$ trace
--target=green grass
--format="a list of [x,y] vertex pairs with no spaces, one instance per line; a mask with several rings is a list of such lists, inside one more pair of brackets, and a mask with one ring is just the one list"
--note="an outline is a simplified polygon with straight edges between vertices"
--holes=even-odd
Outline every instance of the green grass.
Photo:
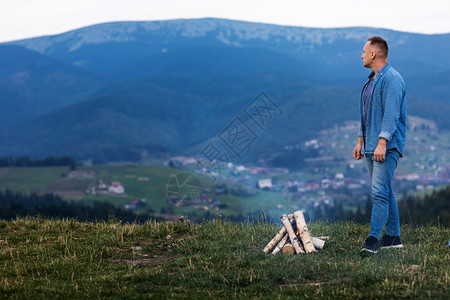
[[[153,199],[165,199],[166,191],[166,186],[172,175],[183,172],[182,170],[168,168],[164,167],[148,166],[133,166],[121,165],[119,166],[101,166],[81,167],[80,170],[95,171],[98,179],[101,179],[107,183],[111,183],[113,181],[119,181],[124,185],[126,194],[131,197],[139,199],[142,198],[146,198],[151,201]],[[150,181],[138,181],[137,177],[148,177]]]
[[[309,225],[310,231],[316,235],[329,235],[331,239],[322,251],[313,254],[292,256],[264,254],[261,250],[278,230],[278,225],[268,224],[234,224],[219,220],[199,225],[190,225],[179,222],[149,222],[141,225],[120,223],[113,221],[106,223],[85,223],[72,220],[53,220],[25,218],[12,221],[0,221],[0,298],[59,299],[113,298],[117,299],[140,298],[238,298],[242,299],[257,298],[277,299],[282,298],[316,298],[352,299],[419,298],[446,299],[448,295],[450,252],[444,247],[449,238],[449,229],[428,226],[416,228],[402,227],[405,249],[383,250],[376,255],[362,258],[359,251],[368,232],[368,227],[350,223],[313,223]],[[409,268],[417,264],[416,270]]]

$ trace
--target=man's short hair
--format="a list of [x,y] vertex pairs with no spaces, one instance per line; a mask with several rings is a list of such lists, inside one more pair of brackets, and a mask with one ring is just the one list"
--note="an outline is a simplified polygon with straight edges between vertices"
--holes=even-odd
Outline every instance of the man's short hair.
[[380,51],[385,58],[389,57],[388,56],[388,45],[386,41],[382,38],[378,36],[375,36],[368,38],[368,42],[369,40],[370,44],[376,46]]

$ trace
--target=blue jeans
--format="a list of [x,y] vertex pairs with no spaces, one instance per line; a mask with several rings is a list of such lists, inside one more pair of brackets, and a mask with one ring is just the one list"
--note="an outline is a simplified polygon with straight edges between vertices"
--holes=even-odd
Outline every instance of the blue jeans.
[[380,239],[385,224],[386,226],[386,234],[392,236],[400,236],[400,227],[398,207],[392,186],[392,180],[397,164],[400,153],[394,149],[386,152],[385,160],[381,162],[374,161],[373,154],[366,154],[366,160],[371,178],[372,178],[371,191],[373,201],[373,205],[371,219],[371,229],[369,235],[374,237]]

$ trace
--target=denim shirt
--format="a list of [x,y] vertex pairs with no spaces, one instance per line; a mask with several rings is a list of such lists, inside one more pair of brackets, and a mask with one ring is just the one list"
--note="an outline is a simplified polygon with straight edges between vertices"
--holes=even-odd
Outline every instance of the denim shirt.
[[[374,86],[367,116],[366,136],[364,140],[364,145],[362,153],[373,154],[378,144],[379,138],[387,139],[386,150],[396,149],[402,157],[406,138],[407,117],[406,114],[406,87],[402,76],[388,64],[387,64],[377,72],[374,82]],[[358,133],[358,137],[363,137],[363,124],[364,110],[363,95],[364,89],[370,80],[366,82],[361,93],[360,108],[361,125]]]

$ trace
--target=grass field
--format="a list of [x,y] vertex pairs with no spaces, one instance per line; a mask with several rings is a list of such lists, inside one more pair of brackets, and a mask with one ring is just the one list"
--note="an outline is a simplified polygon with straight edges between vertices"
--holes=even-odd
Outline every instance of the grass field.
[[255,298],[278,299],[282,298],[345,299],[384,299],[391,298],[448,299],[450,276],[450,251],[445,247],[450,235],[449,229],[429,226],[416,228],[402,227],[404,249],[381,250],[378,254],[366,257],[360,256],[360,249],[368,232],[368,227],[350,223],[313,223],[308,226],[314,235],[330,235],[330,240],[322,251],[312,254],[295,256],[263,254],[262,249],[278,230],[278,225],[264,223],[256,224],[230,223],[219,220],[198,225],[190,225],[185,222],[150,222],[142,224],[123,224],[113,221],[105,223],[84,223],[72,220],[53,220],[25,218],[12,221],[0,221],[0,298],[39,299],[77,299],[100,298],[126,299],[147,298],[183,298],[204,299],[232,298],[249,299]]
[[60,179],[63,174],[69,172],[69,167],[14,167],[10,168],[0,168],[0,189],[3,190],[8,189],[12,191],[23,192],[39,192],[45,190],[53,183]]
[[[216,184],[221,184],[218,179],[215,183],[208,177],[198,174],[194,174],[201,182],[203,190],[209,189],[211,193],[211,199],[219,200],[226,205],[217,209],[208,203],[203,203],[198,206],[176,207],[167,200],[167,185],[174,175],[187,172],[183,170],[157,166],[119,165],[108,165],[104,166],[82,166],[77,169],[92,174],[93,178],[68,178],[69,167],[0,168],[0,191],[8,189],[14,192],[28,193],[32,192],[43,193],[54,193],[60,195],[63,199],[81,201],[85,204],[91,204],[95,201],[109,202],[114,205],[125,205],[134,200],[146,199],[148,205],[143,210],[151,208],[153,212],[158,213],[164,208],[170,209],[174,215],[182,215],[186,216],[194,214],[201,217],[208,210],[212,215],[221,214],[228,216],[241,214],[244,216],[249,213],[263,210],[267,212],[276,211],[275,216],[282,213],[274,206],[279,205],[288,209],[291,204],[291,197],[279,193],[262,191],[251,187],[247,187],[233,183],[227,183],[228,187],[234,186],[240,189],[251,190],[252,195],[238,197],[230,193],[219,195],[214,195],[214,188]],[[91,191],[92,187],[97,187],[100,180],[108,184],[114,181],[121,182],[125,189],[125,195],[101,194],[86,194],[87,190]],[[147,180],[138,180],[143,178]]]

